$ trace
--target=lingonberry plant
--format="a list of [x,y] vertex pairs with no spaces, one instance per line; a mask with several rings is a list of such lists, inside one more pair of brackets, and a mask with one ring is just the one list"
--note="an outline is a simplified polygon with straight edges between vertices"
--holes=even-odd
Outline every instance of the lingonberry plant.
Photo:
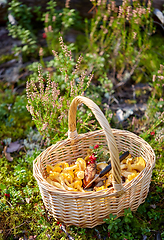
[[103,145],[95,144],[97,145],[91,146],[90,147],[90,154],[88,163],[90,164],[91,163],[95,163],[93,162],[97,161],[95,162],[104,161],[106,162],[109,158],[109,154],[108,150],[104,149]]

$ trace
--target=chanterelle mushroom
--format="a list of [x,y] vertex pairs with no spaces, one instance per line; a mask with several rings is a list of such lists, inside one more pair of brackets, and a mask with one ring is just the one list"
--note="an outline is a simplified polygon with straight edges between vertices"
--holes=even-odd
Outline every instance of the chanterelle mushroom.
[[131,164],[131,168],[140,172],[144,169],[146,165],[145,160],[141,157],[136,157],[135,159],[134,157],[134,162],[135,163]]

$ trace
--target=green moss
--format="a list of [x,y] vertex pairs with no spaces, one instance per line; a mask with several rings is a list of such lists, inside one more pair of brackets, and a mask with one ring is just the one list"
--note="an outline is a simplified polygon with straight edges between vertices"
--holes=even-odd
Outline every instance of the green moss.
[[15,54],[2,54],[0,57],[0,65],[11,60],[15,59],[17,58],[13,55]]

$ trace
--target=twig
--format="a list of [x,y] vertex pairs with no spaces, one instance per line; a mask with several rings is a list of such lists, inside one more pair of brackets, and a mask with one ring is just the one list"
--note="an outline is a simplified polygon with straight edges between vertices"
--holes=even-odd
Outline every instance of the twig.
[[23,225],[29,222],[30,221],[27,221],[23,223],[18,226],[14,227],[10,229],[5,230],[10,232],[14,229],[18,228]]
[[74,236],[73,238],[67,231],[65,225],[61,223],[59,226],[62,231],[66,234],[69,240],[74,240]]
[[13,208],[12,204],[7,200],[6,200],[8,204],[9,202],[10,207]]

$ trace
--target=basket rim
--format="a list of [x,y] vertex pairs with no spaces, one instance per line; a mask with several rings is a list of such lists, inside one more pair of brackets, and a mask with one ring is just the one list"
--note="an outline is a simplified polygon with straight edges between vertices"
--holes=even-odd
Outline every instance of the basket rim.
[[137,139],[141,143],[151,150],[151,159],[153,159],[151,166],[151,167],[148,168],[147,163],[145,168],[139,173],[140,174],[128,183],[124,184],[123,183],[123,188],[121,190],[115,191],[113,185],[111,188],[98,191],[99,192],[94,192],[90,191],[86,192],[74,191],[70,191],[62,189],[57,188],[48,183],[45,178],[44,179],[42,175],[39,168],[38,169],[37,165],[40,160],[40,159],[46,152],[49,153],[49,150],[53,150],[53,152],[55,148],[60,148],[61,143],[62,143],[73,140],[74,141],[79,140],[83,138],[87,135],[89,136],[90,135],[98,133],[102,135],[104,135],[104,131],[103,129],[89,132],[80,134],[78,134],[78,136],[73,139],[68,138],[64,140],[58,141],[57,143],[50,146],[38,155],[33,162],[33,174],[39,185],[52,193],[64,196],[66,196],[69,198],[88,198],[100,198],[108,196],[114,197],[115,196],[121,195],[125,192],[132,188],[134,184],[138,184],[139,182],[143,180],[143,178],[150,174],[155,165],[155,159],[156,159],[154,151],[152,148],[144,139],[137,135],[129,131],[112,128],[112,132],[114,136],[117,132],[120,136],[122,134],[125,136],[129,134],[133,137]]

